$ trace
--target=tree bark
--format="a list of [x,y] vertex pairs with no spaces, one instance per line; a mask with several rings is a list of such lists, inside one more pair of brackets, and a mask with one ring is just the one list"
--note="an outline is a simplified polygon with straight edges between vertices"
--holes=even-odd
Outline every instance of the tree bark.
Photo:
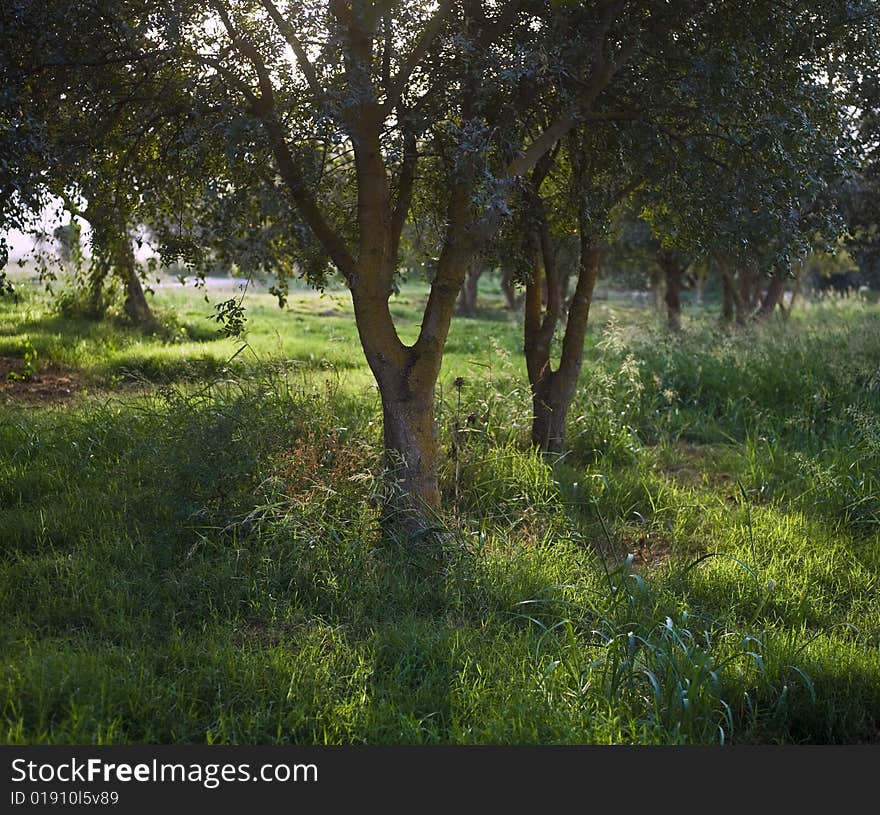
[[785,284],[785,277],[781,267],[777,266],[774,270],[771,279],[761,300],[757,315],[760,319],[766,319],[770,317],[779,304],[780,306]]
[[665,292],[664,299],[666,307],[667,325],[670,330],[677,332],[681,330],[681,301],[680,296],[684,271],[681,263],[673,251],[661,250],[658,256],[658,264],[663,272],[665,280]]
[[116,272],[123,284],[125,292],[124,311],[134,324],[143,330],[153,331],[158,327],[158,323],[147,301],[137,270],[134,252],[128,236],[124,235],[117,240],[115,255]]
[[562,454],[565,450],[566,424],[570,401],[563,398],[561,392],[561,382],[558,371],[549,371],[539,382],[534,384],[532,388],[533,408],[532,445],[543,453]]
[[438,482],[438,434],[434,414],[434,387],[419,393],[407,393],[405,386],[395,388],[387,386],[382,394],[385,451],[389,490],[383,509],[382,526],[394,538],[404,537],[408,546],[417,548],[421,543],[428,544],[433,517],[440,508],[440,492]]
[[482,274],[483,266],[479,261],[479,257],[474,257],[468,265],[465,280],[460,293],[456,311],[459,315],[470,317],[475,317],[477,313],[478,281]]
[[734,319],[736,307],[736,293],[734,287],[729,265],[726,260],[719,260],[717,263],[720,278],[722,298],[721,314],[720,318],[722,325],[731,325]]
[[569,303],[561,356],[556,371],[551,366],[551,342],[560,314],[557,303],[549,306],[542,316],[540,276],[542,270],[549,291],[557,290],[557,299],[561,298],[556,271],[555,258],[548,244],[536,256],[539,262],[526,290],[526,316],[524,328],[524,346],[533,404],[532,444],[543,453],[562,454],[566,448],[566,420],[582,369],[583,349],[591,304],[599,269],[600,249],[582,216],[579,223],[580,241],[580,256],[575,290]]

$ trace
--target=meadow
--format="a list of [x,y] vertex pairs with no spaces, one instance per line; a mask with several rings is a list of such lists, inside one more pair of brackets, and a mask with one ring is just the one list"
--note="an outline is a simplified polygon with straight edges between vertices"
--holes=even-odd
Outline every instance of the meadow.
[[[112,315],[100,323],[61,314],[45,296],[26,286],[0,301],[0,737],[2,743],[429,744],[590,743],[877,743],[880,735],[880,307],[854,296],[804,302],[789,318],[725,332],[717,326],[717,307],[688,307],[682,334],[670,334],[647,304],[612,292],[594,304],[584,367],[569,425],[569,454],[546,460],[529,449],[530,406],[519,318],[504,309],[495,283],[485,280],[478,318],[454,320],[437,396],[445,509],[437,521],[446,541],[442,558],[426,564],[382,539],[377,521],[382,501],[381,411],[344,292],[293,292],[284,310],[266,293],[248,293],[245,339],[220,336],[212,304],[227,293],[162,287],[153,300],[167,327],[160,337],[137,334]],[[410,282],[392,301],[403,339],[414,339],[425,288]]]

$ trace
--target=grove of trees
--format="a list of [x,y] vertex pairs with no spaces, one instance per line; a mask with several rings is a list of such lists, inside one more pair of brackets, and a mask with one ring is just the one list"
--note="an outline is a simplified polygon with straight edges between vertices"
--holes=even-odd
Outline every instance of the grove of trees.
[[[272,274],[281,299],[292,276],[319,288],[338,275],[350,291],[360,343],[381,395],[388,484],[384,525],[414,547],[433,545],[434,514],[440,506],[435,398],[445,344],[463,285],[472,311],[479,270],[496,263],[524,291],[523,345],[533,403],[532,444],[549,454],[565,452],[567,413],[579,380],[594,288],[607,253],[627,231],[662,272],[669,329],[681,329],[681,291],[688,267],[699,267],[722,287],[724,320],[745,322],[780,307],[784,286],[812,249],[832,249],[845,233],[862,267],[878,274],[880,10],[875,0],[812,0],[808,2],[639,0],[455,0],[392,2],[383,0],[133,0],[18,0],[1,11],[0,226],[25,228],[52,201],[91,224],[93,303],[109,273],[123,282],[126,314],[147,331],[156,326],[134,260],[134,234],[148,228],[164,260],[202,271],[219,262]],[[399,279],[417,254],[429,285],[419,335],[411,345],[401,340],[389,303]],[[562,330],[561,352],[554,360],[554,338]]]

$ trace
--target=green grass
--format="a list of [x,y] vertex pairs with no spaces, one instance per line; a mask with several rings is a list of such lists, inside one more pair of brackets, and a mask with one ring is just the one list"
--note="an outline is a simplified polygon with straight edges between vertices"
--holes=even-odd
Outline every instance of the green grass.
[[[649,313],[622,301],[599,301],[593,316],[582,380],[570,417],[571,453],[552,464],[528,451],[529,408],[518,321],[501,308],[497,290],[487,287],[481,316],[454,322],[437,398],[443,452],[459,427],[458,458],[444,456],[442,479],[449,533],[441,562],[429,567],[381,540],[377,522],[381,496],[381,411],[343,294],[296,293],[283,311],[266,295],[248,295],[248,346],[216,336],[211,305],[194,292],[160,290],[155,303],[171,326],[161,337],[140,336],[112,317],[100,324],[58,318],[40,295],[0,301],[0,357],[31,355],[37,368],[63,371],[80,384],[74,398],[28,402],[11,384],[0,402],[0,740],[6,743],[744,743],[877,741],[880,717],[880,309],[855,300],[806,305],[787,322],[723,335],[709,315],[695,311],[681,337],[668,337]],[[392,306],[407,339],[417,333],[422,289],[410,283]]]

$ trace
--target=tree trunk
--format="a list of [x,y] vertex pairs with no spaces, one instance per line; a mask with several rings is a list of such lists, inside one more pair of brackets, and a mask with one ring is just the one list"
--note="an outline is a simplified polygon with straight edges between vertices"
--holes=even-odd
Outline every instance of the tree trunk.
[[570,401],[563,398],[559,371],[548,371],[543,378],[532,386],[533,413],[532,434],[532,445],[542,452],[560,454],[565,451],[566,423]]
[[723,325],[730,325],[734,320],[736,297],[729,266],[726,260],[717,262],[719,271],[722,299],[721,314],[720,318]]
[[477,304],[478,282],[483,270],[483,266],[479,261],[479,257],[474,257],[468,265],[467,271],[464,283],[461,290],[457,306],[457,313],[463,316],[471,317],[475,317],[477,313]]
[[[562,454],[566,449],[566,422],[569,409],[577,387],[582,365],[583,349],[591,304],[599,269],[600,249],[585,220],[580,221],[580,257],[575,290],[569,303],[559,367],[554,371],[551,366],[550,348],[559,313],[551,308],[540,318],[540,290],[535,280],[530,281],[526,291],[525,351],[533,404],[532,443],[540,452]],[[542,253],[544,271],[550,286],[556,284],[555,261],[547,247]]]
[[394,537],[404,536],[410,546],[418,547],[420,543],[429,543],[428,539],[435,515],[440,509],[440,492],[438,482],[438,433],[434,415],[434,390],[432,385],[426,392],[407,394],[400,388],[386,387],[382,393],[385,455],[390,494],[386,497],[382,522],[383,528]]
[[664,298],[666,307],[667,323],[669,329],[676,332],[681,330],[681,302],[680,295],[684,271],[679,261],[671,251],[662,250],[658,258],[658,263],[664,274],[665,280],[665,294]]
[[751,271],[747,266],[741,265],[738,270],[739,282],[738,292],[736,291],[734,300],[735,308],[735,318],[737,325],[742,326],[746,325],[751,314],[752,288]]
[[510,265],[502,263],[501,268],[501,289],[505,297],[506,303],[506,308],[511,311],[517,311],[522,307],[524,297],[520,294],[517,294],[516,287],[514,280],[514,271]]
[[108,266],[106,262],[98,261],[92,265],[89,277],[89,291],[87,309],[87,314],[91,319],[100,320],[105,316],[106,308],[106,303],[104,299],[104,286],[108,271]]
[[124,237],[119,239],[115,254],[116,258],[116,272],[123,284],[125,292],[124,311],[136,326],[142,329],[152,331],[158,327],[158,323],[148,303],[137,271],[134,252],[128,237]]
[[781,301],[784,290],[785,282],[784,274],[779,266],[774,269],[773,274],[761,301],[758,311],[758,316],[763,319],[769,318]]

